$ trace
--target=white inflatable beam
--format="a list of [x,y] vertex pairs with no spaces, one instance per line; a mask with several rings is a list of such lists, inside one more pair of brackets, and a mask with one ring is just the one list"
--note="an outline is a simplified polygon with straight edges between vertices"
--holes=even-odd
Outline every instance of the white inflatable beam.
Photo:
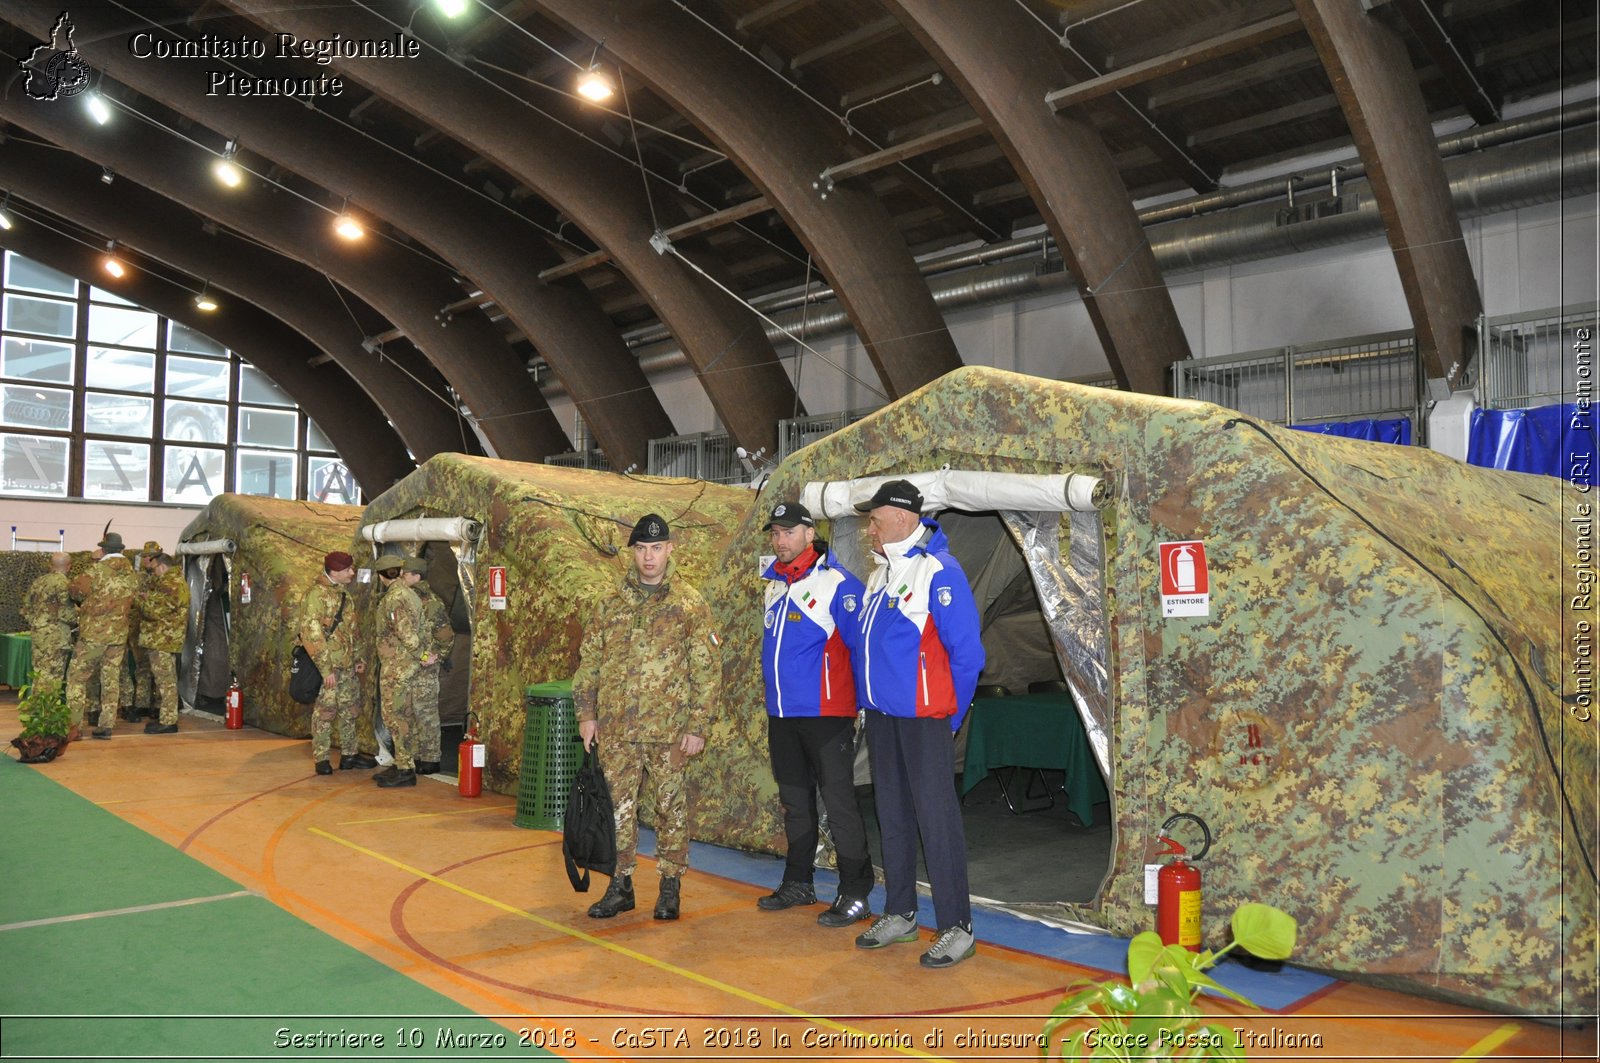
[[227,553],[235,553],[237,548],[235,540],[230,539],[216,539],[191,542],[179,542],[173,551],[180,556],[200,556]]
[[844,481],[808,482],[802,490],[800,500],[815,516],[830,519],[858,516],[854,505],[868,501],[882,483],[895,479],[909,480],[922,493],[924,513],[951,509],[973,512],[991,511],[1054,512],[1072,511],[1089,512],[1102,508],[1110,499],[1109,483],[1099,476],[1079,475],[1037,475],[942,469],[927,472],[871,477]]
[[373,544],[412,543],[443,541],[464,545],[476,542],[482,530],[481,522],[465,517],[447,517],[384,521],[362,527],[359,533],[364,540]]

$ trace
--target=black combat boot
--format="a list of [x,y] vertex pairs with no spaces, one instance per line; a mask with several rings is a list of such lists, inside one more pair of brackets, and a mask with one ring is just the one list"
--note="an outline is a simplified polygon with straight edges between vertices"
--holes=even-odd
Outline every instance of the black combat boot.
[[635,906],[635,899],[630,875],[617,875],[612,878],[606,892],[601,899],[590,906],[587,913],[589,917],[599,919],[611,918],[622,912],[634,910]]
[[660,881],[660,889],[653,915],[656,920],[679,920],[680,900],[680,878],[675,876],[663,876]]

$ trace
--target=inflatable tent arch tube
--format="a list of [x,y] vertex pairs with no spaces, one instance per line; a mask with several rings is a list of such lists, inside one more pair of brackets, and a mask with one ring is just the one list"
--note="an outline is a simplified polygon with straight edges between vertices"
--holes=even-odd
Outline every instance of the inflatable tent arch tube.
[[840,481],[806,483],[799,501],[818,516],[828,519],[859,516],[853,506],[870,499],[880,484],[894,478],[909,480],[923,494],[925,512],[955,509],[972,512],[997,511],[1043,512],[1094,512],[1110,501],[1110,483],[1102,477],[1081,474],[1061,475],[1013,474],[945,469],[894,476],[879,476]]
[[433,541],[443,541],[466,547],[475,545],[482,532],[482,522],[466,517],[446,517],[383,521],[362,527],[360,531],[361,537],[372,544],[376,557],[379,543],[419,543]]
[[231,554],[236,552],[238,544],[232,539],[215,539],[192,542],[186,542],[177,544],[174,551],[178,556],[202,556],[226,553]]

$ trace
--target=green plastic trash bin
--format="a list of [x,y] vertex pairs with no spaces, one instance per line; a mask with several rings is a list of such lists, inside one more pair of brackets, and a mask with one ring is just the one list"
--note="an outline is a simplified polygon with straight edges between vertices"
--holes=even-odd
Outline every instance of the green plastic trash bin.
[[561,831],[564,827],[565,805],[580,762],[581,748],[570,679],[528,686],[525,691],[526,718],[516,811],[514,822],[517,827]]

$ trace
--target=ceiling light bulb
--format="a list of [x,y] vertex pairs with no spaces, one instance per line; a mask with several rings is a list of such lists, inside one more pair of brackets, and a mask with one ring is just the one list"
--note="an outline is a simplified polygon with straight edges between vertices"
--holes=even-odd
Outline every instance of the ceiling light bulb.
[[576,89],[579,94],[587,99],[598,103],[610,98],[615,93],[615,88],[610,79],[596,67],[591,67],[582,75],[577,84]]
[[454,19],[465,13],[468,5],[467,0],[435,0],[435,5],[439,12],[447,18]]
[[242,169],[230,159],[225,157],[215,161],[212,168],[214,175],[221,183],[230,188],[237,188],[242,184],[244,177]]
[[8,211],[0,210],[0,230],[5,230],[10,231],[13,227],[14,223]]
[[334,225],[334,231],[342,238],[349,241],[357,240],[364,236],[365,230],[356,219],[347,213],[341,213],[336,219]]
[[194,304],[198,310],[209,313],[218,309],[218,303],[213,297],[209,296],[208,292],[203,290],[200,294],[195,297]]
[[90,115],[97,124],[104,125],[110,122],[112,115],[111,108],[104,97],[99,92],[92,92],[85,97],[85,105]]
[[103,262],[103,267],[106,272],[113,277],[120,279],[125,275],[126,270],[123,264],[116,258],[108,253]]

